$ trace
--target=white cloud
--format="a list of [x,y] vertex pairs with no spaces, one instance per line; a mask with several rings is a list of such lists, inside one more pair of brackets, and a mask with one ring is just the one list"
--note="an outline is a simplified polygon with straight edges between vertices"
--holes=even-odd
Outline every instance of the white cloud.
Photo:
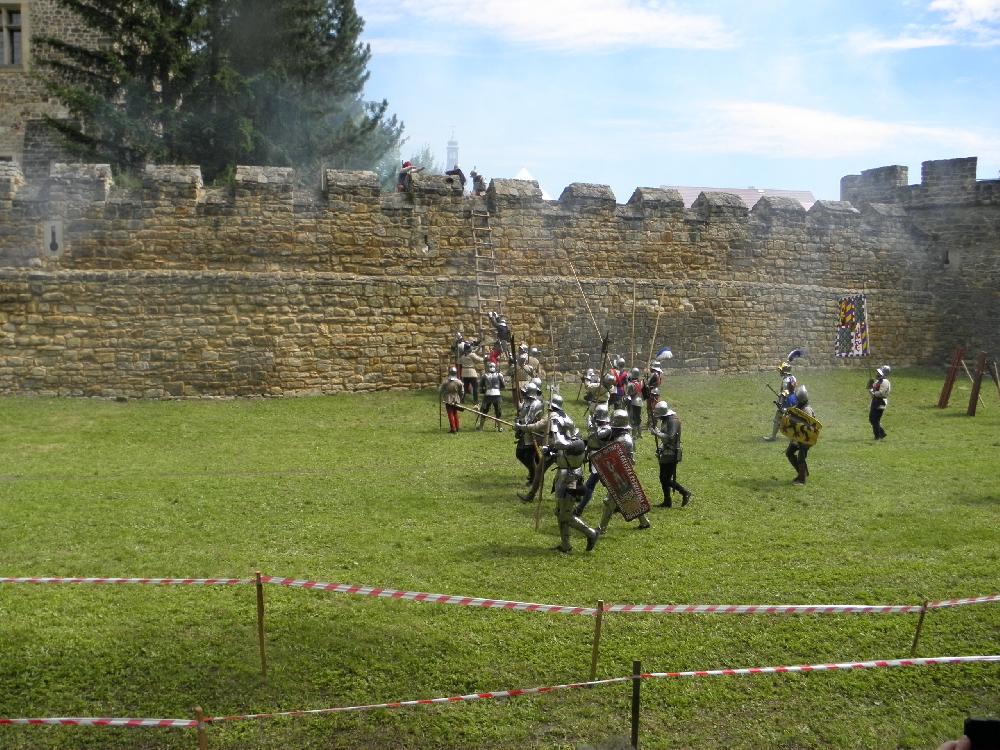
[[948,35],[928,31],[891,38],[883,37],[868,30],[851,34],[848,38],[849,45],[854,53],[864,55],[885,52],[892,52],[935,47],[947,46],[955,44],[955,39]]
[[976,29],[985,24],[995,24],[1000,23],[1000,0],[932,0],[929,6],[930,10],[944,13],[953,27],[964,29]]
[[439,24],[445,29],[477,28],[511,41],[562,50],[589,51],[639,47],[650,48],[718,49],[731,47],[735,43],[733,34],[714,16],[676,10],[656,0],[393,0],[366,0],[361,13],[380,13],[385,7]]
[[386,37],[375,37],[367,41],[373,53],[388,55],[396,54],[407,55],[446,55],[452,51],[448,47],[426,41],[414,39]]
[[1000,133],[981,133],[964,129],[877,120],[782,104],[747,101],[727,101],[708,104],[696,112],[692,126],[683,132],[662,134],[661,140],[675,149],[718,154],[727,153],[802,159],[832,158],[873,153],[884,154],[904,151],[947,152],[957,156],[975,155],[994,161],[1000,154]]

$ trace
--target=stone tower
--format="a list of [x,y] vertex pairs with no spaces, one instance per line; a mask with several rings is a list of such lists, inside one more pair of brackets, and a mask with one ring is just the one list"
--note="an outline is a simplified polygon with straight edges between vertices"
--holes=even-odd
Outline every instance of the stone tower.
[[453,169],[458,163],[458,144],[453,132],[451,137],[447,143],[446,170]]
[[50,162],[63,156],[57,138],[41,119],[45,116],[64,118],[69,114],[60,103],[48,94],[44,86],[34,75],[38,70],[36,58],[38,47],[35,38],[42,34],[61,38],[74,43],[96,42],[96,34],[85,28],[80,20],[53,0],[0,0],[0,161],[12,161],[20,164],[26,177],[47,176]]

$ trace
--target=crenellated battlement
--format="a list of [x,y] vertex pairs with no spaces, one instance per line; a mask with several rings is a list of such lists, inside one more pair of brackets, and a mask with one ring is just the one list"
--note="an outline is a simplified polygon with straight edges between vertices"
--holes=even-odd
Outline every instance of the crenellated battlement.
[[999,349],[1000,312],[994,291],[1000,287],[1000,181],[976,181],[976,159],[925,162],[920,185],[907,185],[907,167],[883,167],[843,178],[841,201],[818,200],[807,211],[792,198],[764,197],[750,210],[738,195],[706,191],[687,209],[678,191],[639,186],[622,205],[607,185],[571,183],[556,200],[545,200],[536,181],[494,178],[483,196],[467,196],[451,177],[417,174],[409,191],[383,193],[373,172],[326,170],[315,189],[302,190],[288,168],[240,166],[229,185],[206,186],[198,165],[149,165],[138,184],[116,185],[107,165],[56,164],[45,179],[27,179],[16,164],[0,162],[0,392],[149,396],[281,394],[431,385],[437,381],[436,360],[420,354],[442,348],[455,330],[479,328],[476,252],[486,214],[506,313],[522,338],[556,347],[547,368],[582,369],[593,342],[592,312],[622,350],[635,316],[638,331],[654,326],[677,355],[671,367],[737,371],[762,367],[797,345],[810,349],[810,365],[843,365],[831,353],[838,295],[866,290],[871,297],[879,355],[895,363],[935,363],[956,342]]

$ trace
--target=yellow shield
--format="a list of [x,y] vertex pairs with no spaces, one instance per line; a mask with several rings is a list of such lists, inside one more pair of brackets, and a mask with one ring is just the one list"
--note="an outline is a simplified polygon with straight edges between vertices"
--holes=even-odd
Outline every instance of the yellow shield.
[[782,417],[780,429],[781,433],[790,440],[801,444],[812,446],[817,442],[822,425],[816,418],[795,407],[791,407],[786,410]]

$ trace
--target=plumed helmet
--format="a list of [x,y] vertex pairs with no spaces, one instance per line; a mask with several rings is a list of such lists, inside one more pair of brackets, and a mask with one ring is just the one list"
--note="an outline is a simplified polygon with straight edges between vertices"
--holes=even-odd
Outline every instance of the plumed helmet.
[[617,409],[612,413],[611,420],[611,426],[614,428],[626,428],[630,426],[629,416],[627,411],[623,409]]
[[550,408],[558,411],[562,411],[563,409],[564,400],[562,395],[558,393],[555,393],[551,396],[549,404]]
[[487,365],[487,370],[491,373],[493,373],[497,371],[497,367],[496,363],[491,361]]
[[657,417],[662,417],[667,415],[669,411],[669,407],[668,403],[664,400],[660,400],[654,405],[653,414]]
[[630,377],[634,379],[638,379],[641,374],[639,367],[633,367],[630,372]]
[[785,361],[780,364],[778,369],[779,373],[783,375],[787,375],[791,374],[791,364],[787,361]]
[[458,371],[456,366],[452,366],[450,367],[449,368],[449,375],[453,376],[457,376]]
[[804,406],[808,404],[809,398],[808,392],[805,385],[800,385],[795,388],[794,394],[798,406]]
[[889,365],[883,365],[876,370],[877,374],[881,377],[886,377],[891,373],[891,369]]
[[595,409],[593,415],[593,420],[595,423],[606,424],[610,421],[609,407],[605,404],[599,404]]
[[604,375],[602,380],[603,384],[609,388],[615,384],[615,379],[614,375],[609,372]]

